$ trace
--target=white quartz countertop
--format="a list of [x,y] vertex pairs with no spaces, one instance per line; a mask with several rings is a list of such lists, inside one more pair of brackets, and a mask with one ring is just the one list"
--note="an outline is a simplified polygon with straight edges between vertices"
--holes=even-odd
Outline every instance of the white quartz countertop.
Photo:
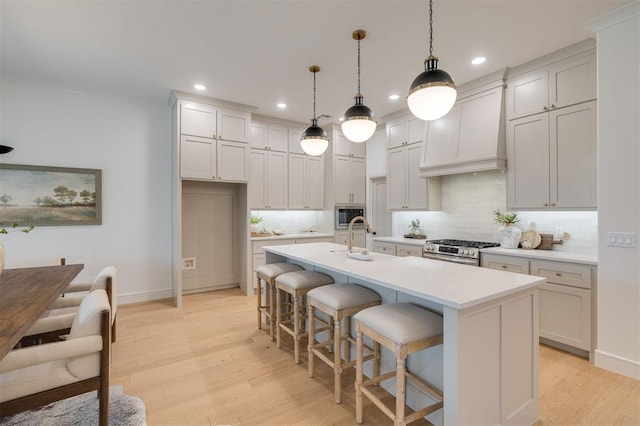
[[422,247],[425,243],[426,239],[420,239],[410,238],[387,236],[389,237],[376,237],[372,238],[373,241],[388,242],[388,243],[403,244],[418,246]]
[[319,268],[347,275],[356,281],[361,280],[429,300],[456,309],[464,309],[539,285],[545,282],[545,278],[527,275],[415,257],[397,257],[373,252],[373,261],[360,261],[346,257],[346,246],[332,243],[311,243],[302,245],[290,245],[264,246],[263,249],[267,252],[312,265]]
[[257,241],[289,239],[319,238],[333,238],[333,234],[329,234],[316,232],[303,232],[299,233],[293,233],[278,235],[274,235],[263,237],[250,237],[251,241]]
[[498,247],[481,249],[480,252],[482,253],[512,256],[533,259],[557,261],[572,263],[576,263],[597,266],[598,262],[597,255],[591,254],[575,253],[560,251],[532,249],[509,249]]

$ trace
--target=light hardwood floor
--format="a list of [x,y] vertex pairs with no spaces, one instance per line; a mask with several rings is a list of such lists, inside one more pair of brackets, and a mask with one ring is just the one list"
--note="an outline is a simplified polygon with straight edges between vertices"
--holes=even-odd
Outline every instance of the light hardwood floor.
[[[148,425],[355,425],[355,407],[352,370],[346,373],[343,380],[343,402],[339,406],[333,402],[333,374],[325,364],[317,362],[315,379],[310,379],[307,374],[306,353],[299,365],[294,364],[291,345],[277,349],[265,330],[257,330],[256,323],[255,297],[246,297],[237,289],[185,296],[183,309],[173,308],[169,300],[121,306],[118,311],[118,336],[113,348],[112,384],[122,384],[126,393],[142,398],[146,404]],[[539,390],[540,400],[540,425],[640,425],[640,382],[595,367],[586,360],[545,346],[540,346]],[[388,425],[392,423],[377,409],[367,402],[364,413],[365,425]]]

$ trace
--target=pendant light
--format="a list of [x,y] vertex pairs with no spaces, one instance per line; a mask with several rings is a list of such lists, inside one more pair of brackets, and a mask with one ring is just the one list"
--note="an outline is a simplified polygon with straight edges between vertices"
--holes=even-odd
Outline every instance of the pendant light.
[[358,46],[357,64],[358,74],[358,90],[355,98],[355,104],[348,109],[344,115],[344,120],[341,126],[344,136],[351,141],[357,143],[365,142],[374,134],[377,125],[372,110],[363,104],[363,97],[360,91],[360,41],[366,37],[366,32],[360,29],[353,32],[352,37],[357,40]]
[[5,154],[10,152],[15,148],[8,146],[4,145],[0,145],[0,154]]
[[425,71],[418,75],[412,83],[408,94],[407,101],[410,111],[417,117],[423,120],[435,120],[447,114],[451,109],[456,101],[457,91],[453,80],[448,73],[437,68],[438,62],[438,58],[433,55],[433,7],[433,0],[429,0],[429,57],[424,61]]
[[329,139],[326,132],[317,125],[316,110],[316,73],[320,71],[320,66],[314,65],[309,68],[309,71],[313,73],[313,79],[314,83],[313,90],[313,117],[311,121],[311,126],[306,129],[303,133],[300,143],[303,150],[306,154],[314,156],[322,155],[327,150]]

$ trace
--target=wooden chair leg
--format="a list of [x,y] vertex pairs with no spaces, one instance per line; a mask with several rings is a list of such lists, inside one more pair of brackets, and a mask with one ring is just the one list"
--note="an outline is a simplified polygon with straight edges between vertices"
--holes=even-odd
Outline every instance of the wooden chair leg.
[[293,308],[294,316],[294,349],[294,360],[296,364],[300,364],[300,355],[299,351],[300,341],[300,320],[301,322],[300,313],[301,304],[300,302],[301,297],[295,294],[294,299],[294,310]]
[[394,426],[403,426],[406,424],[405,419],[405,410],[406,388],[406,376],[405,372],[406,362],[406,358],[398,357],[396,361],[397,366],[396,369],[396,409]]
[[256,289],[257,293],[257,313],[258,329],[262,329],[262,287],[261,280],[258,276],[257,281],[257,285]]
[[314,311],[314,307],[309,303],[307,307],[308,313],[308,322],[309,326],[308,343],[308,374],[310,378],[314,378],[314,359],[313,346],[315,343],[315,330]]
[[275,310],[276,292],[277,292],[275,283],[271,282],[269,285],[269,318],[270,336],[272,341],[276,340],[275,339],[274,331],[275,331],[276,314]]
[[281,295],[282,291],[276,288],[276,318],[277,318],[275,326],[276,328],[276,343],[277,348],[281,348],[281,329],[280,324],[282,320]]

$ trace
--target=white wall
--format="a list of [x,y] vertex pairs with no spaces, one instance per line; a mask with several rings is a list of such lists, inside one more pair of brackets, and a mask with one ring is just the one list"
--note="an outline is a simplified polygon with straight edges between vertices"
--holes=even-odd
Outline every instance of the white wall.
[[65,257],[68,263],[83,263],[85,267],[78,279],[91,279],[104,266],[112,264],[118,268],[119,302],[124,303],[171,296],[171,223],[170,219],[171,189],[171,114],[168,105],[137,105],[117,100],[35,86],[4,79],[0,82],[0,143],[15,147],[14,151],[0,157],[0,162],[35,165],[102,169],[103,225],[97,226],[37,227],[31,234],[14,233],[0,237],[6,248],[7,267],[30,264],[41,259]]
[[635,248],[607,247],[607,232],[632,232],[638,234],[640,227],[640,103],[640,2],[636,1],[627,6],[588,23],[588,27],[597,33],[598,77],[598,161],[599,225],[598,312],[598,341],[595,356],[596,365],[640,380],[640,253],[637,240]]

